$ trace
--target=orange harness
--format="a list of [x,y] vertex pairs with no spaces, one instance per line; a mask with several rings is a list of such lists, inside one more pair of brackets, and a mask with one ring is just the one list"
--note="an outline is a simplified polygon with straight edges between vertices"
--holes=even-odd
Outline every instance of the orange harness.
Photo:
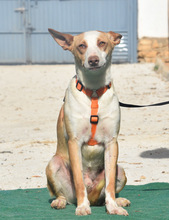
[[99,143],[94,139],[98,122],[99,122],[98,109],[99,107],[98,102],[98,98],[104,94],[107,90],[108,89],[110,89],[111,85],[111,83],[108,83],[110,84],[106,86],[97,90],[96,89],[96,93],[98,97],[92,97],[93,91],[94,90],[86,89],[80,81],[76,79],[76,88],[80,91],[81,91],[89,97],[91,98],[91,114],[90,118],[91,128],[91,137],[88,142],[87,144],[93,146]]

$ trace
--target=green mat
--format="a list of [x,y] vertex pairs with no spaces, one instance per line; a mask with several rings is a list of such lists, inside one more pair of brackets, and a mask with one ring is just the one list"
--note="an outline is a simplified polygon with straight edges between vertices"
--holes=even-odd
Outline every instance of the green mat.
[[124,197],[128,198],[131,202],[131,206],[126,208],[129,214],[129,217],[121,216],[116,216],[108,215],[105,211],[105,206],[96,207],[92,207],[92,215],[88,216],[75,216],[75,205],[67,205],[66,209],[60,210],[55,210],[49,207],[52,200],[49,195],[47,189],[30,189],[20,190],[0,191],[0,219],[47,219],[81,219],[94,219],[98,220],[115,219],[130,219],[134,220],[137,219],[152,220],[156,219],[165,220],[169,220],[169,183],[153,183],[149,184],[140,186],[126,186],[123,190],[119,195],[120,197]]

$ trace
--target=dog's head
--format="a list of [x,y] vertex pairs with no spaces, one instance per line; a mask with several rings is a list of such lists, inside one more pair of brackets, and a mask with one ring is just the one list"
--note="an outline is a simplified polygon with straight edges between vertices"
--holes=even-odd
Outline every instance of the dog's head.
[[76,63],[78,67],[90,72],[95,72],[99,71],[105,67],[107,63],[111,63],[111,55],[113,50],[116,45],[120,43],[120,38],[121,40],[122,35],[119,34],[111,31],[107,33],[98,31],[93,31],[85,32],[75,36],[68,34],[61,33],[52,29],[48,29],[50,33],[54,39],[64,50],[68,50],[72,52],[74,55]]

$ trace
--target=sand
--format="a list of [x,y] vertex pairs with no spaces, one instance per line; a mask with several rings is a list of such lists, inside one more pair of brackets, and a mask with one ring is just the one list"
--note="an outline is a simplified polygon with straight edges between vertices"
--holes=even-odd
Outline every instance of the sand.
[[[59,111],[63,101],[65,90],[72,76],[76,75],[74,65],[34,65],[26,66],[22,66],[1,66],[0,69],[0,189],[3,190],[23,188],[31,188],[46,187],[45,168],[48,162],[55,152],[57,140],[56,133],[56,123]],[[124,167],[128,180],[127,185],[133,185],[144,184],[154,182],[169,182],[169,105],[164,106],[135,109],[121,108],[121,128],[119,136],[119,164]],[[154,64],[123,64],[121,65],[112,65],[112,72],[116,91],[121,102],[137,104],[148,104],[165,101],[169,101],[169,82],[163,79],[153,71]]]

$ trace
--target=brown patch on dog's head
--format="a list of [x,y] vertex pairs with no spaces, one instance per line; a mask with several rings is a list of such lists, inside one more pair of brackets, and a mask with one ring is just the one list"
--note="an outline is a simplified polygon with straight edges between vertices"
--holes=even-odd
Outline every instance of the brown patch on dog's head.
[[74,54],[75,58],[78,62],[79,64],[80,62],[82,66],[83,65],[85,60],[85,53],[87,49],[88,45],[86,41],[84,39],[84,33],[82,33],[80,34],[75,36],[74,39],[73,48],[72,53]]
[[97,46],[98,44],[99,49],[105,51],[107,54],[112,52],[112,48],[113,50],[115,46],[120,43],[120,41],[122,37],[122,35],[111,31],[107,33],[99,31],[100,33],[100,35],[97,41]]
[[112,49],[115,47],[112,47],[112,44],[109,38],[109,37],[108,33],[103,32],[99,31],[100,33],[100,34],[97,40],[97,46],[98,46],[100,50],[105,51],[106,54],[108,54],[112,53]]

